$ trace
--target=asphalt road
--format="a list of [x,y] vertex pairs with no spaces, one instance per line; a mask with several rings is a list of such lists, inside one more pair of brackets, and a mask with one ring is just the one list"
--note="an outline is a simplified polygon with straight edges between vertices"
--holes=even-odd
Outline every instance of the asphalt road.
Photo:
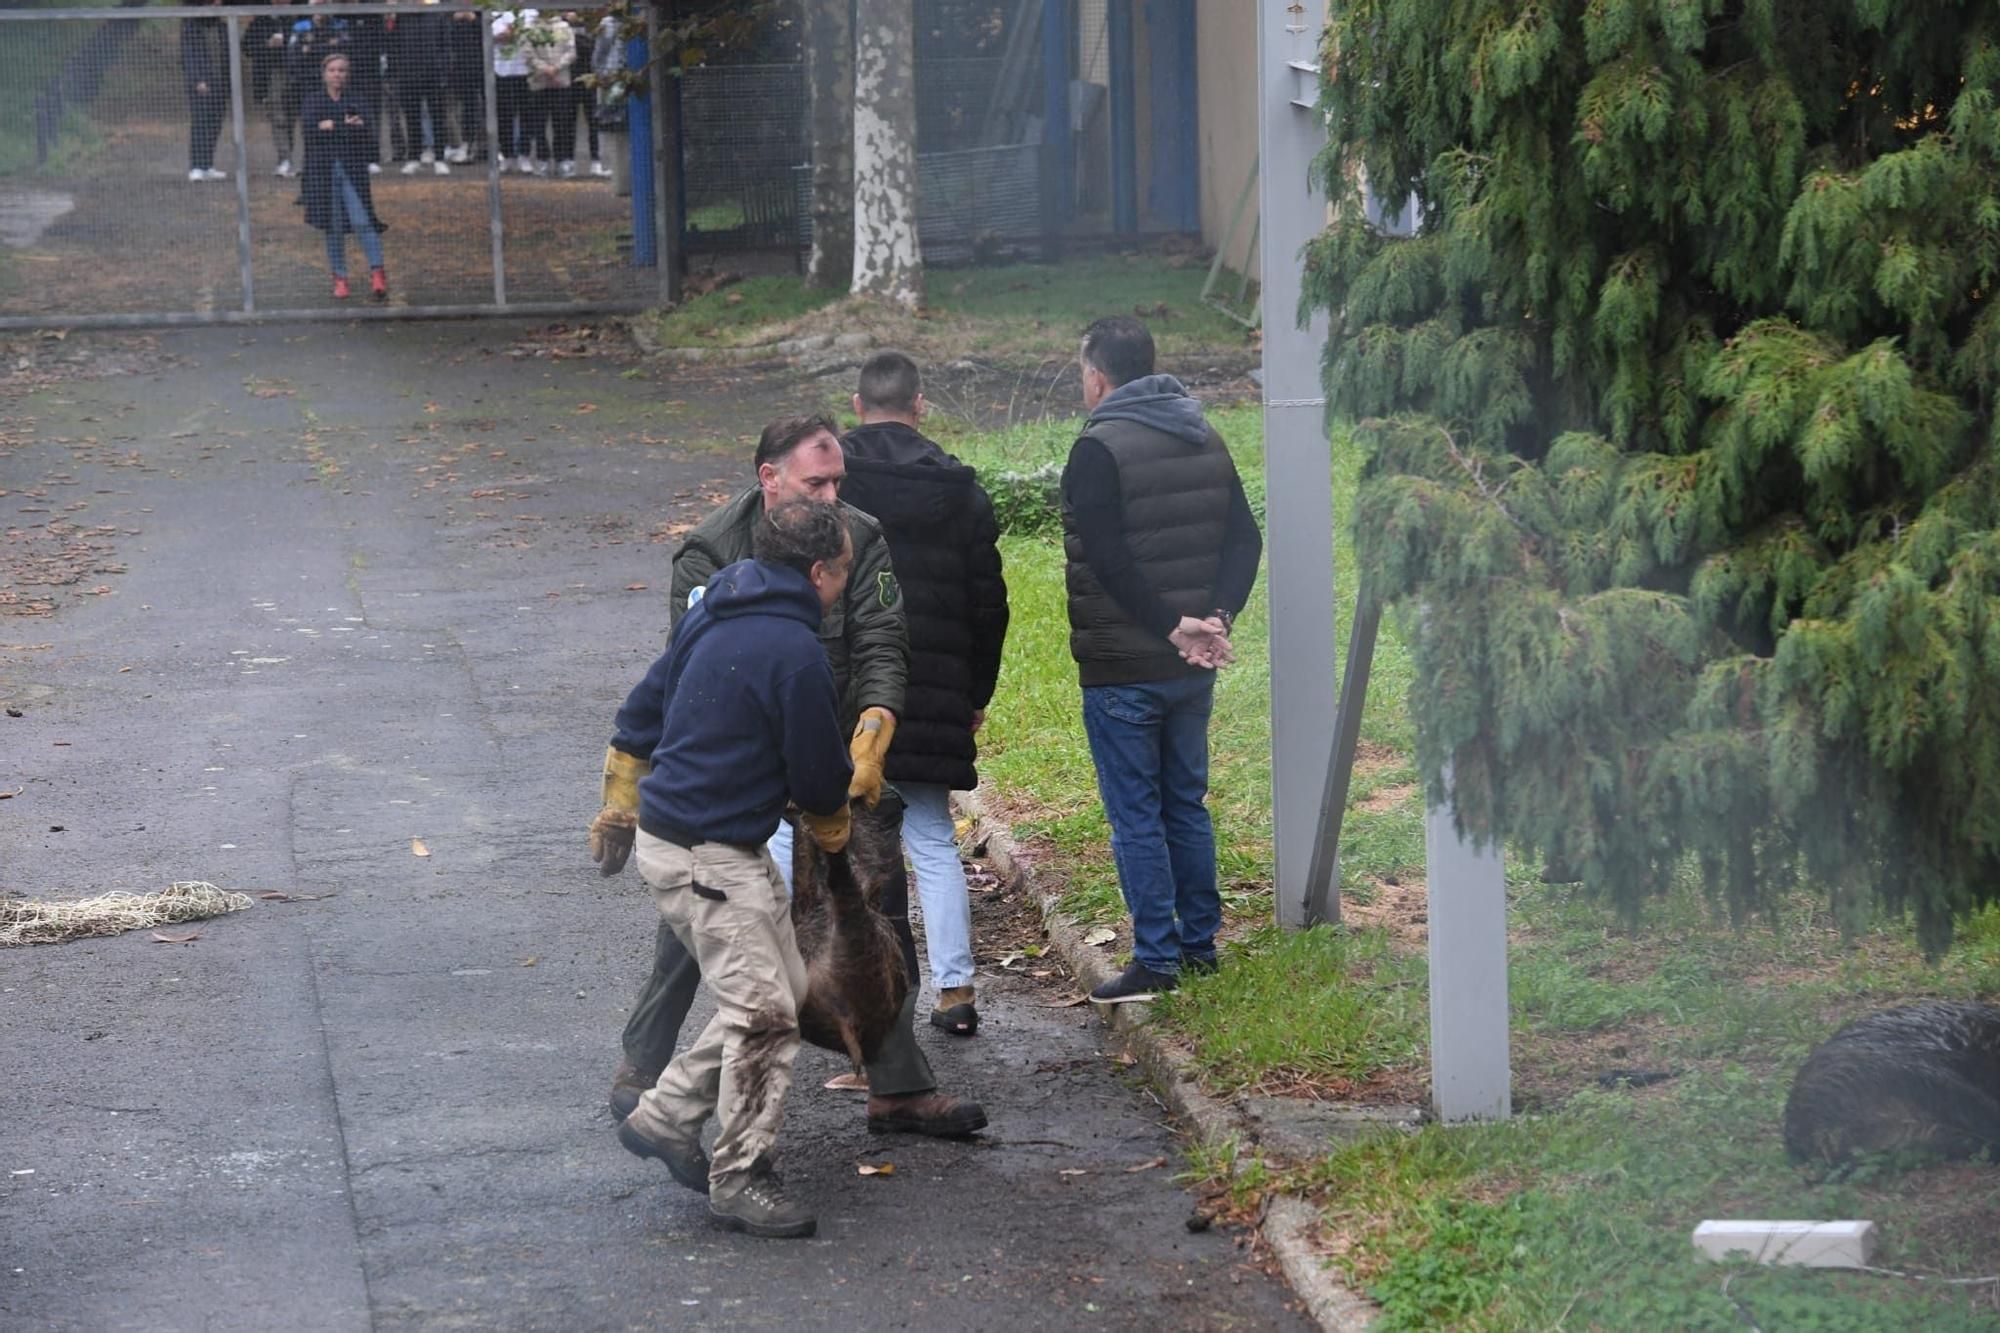
[[[612,710],[660,646],[671,535],[746,475],[742,439],[779,408],[821,406],[827,385],[672,381],[609,358],[510,356],[519,328],[489,324],[203,331],[167,336],[108,376],[64,378],[0,402],[0,587],[0,703],[0,792],[1,889],[51,898],[204,879],[231,890],[298,895],[200,924],[193,944],[158,944],[148,933],[0,951],[0,1326],[61,1329],[658,1328],[1302,1328],[1285,1287],[1257,1270],[1227,1232],[1189,1233],[1175,1144],[1159,1110],[1114,1062],[1088,1009],[1048,1007],[1045,992],[982,981],[985,1031],[970,1043],[924,1032],[944,1084],[986,1102],[991,1130],[963,1144],[868,1135],[858,1098],[819,1089],[840,1063],[804,1052],[780,1144],[784,1168],[820,1211],[810,1242],[753,1241],[713,1227],[700,1199],[617,1147],[603,1099],[619,1026],[645,969],[654,925],[637,874],[600,881],[583,848]],[[53,570],[78,576],[52,588],[20,582]]]

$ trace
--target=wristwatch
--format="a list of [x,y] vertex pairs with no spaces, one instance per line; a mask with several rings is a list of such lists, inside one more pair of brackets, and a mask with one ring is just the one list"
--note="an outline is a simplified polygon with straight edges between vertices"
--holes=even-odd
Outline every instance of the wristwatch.
[[1226,633],[1233,631],[1234,614],[1218,607],[1211,613],[1214,618],[1220,620],[1224,625]]

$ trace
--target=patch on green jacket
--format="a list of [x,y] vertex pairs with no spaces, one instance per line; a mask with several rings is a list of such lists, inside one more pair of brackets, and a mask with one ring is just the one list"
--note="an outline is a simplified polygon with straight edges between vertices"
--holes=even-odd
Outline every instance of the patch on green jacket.
[[900,598],[900,590],[894,575],[889,571],[880,571],[877,576],[877,589],[879,602],[883,608],[893,608]]

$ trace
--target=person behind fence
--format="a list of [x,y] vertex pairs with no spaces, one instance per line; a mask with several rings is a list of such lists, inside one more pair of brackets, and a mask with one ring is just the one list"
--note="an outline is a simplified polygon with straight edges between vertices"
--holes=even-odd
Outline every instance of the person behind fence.
[[449,80],[449,23],[445,14],[432,8],[438,0],[422,0],[422,6],[391,16],[389,35],[390,68],[395,97],[390,113],[401,122],[404,147],[403,175],[412,175],[428,166],[435,175],[450,175],[450,164],[439,154],[447,132],[445,98]]
[[370,267],[370,293],[379,300],[387,297],[387,281],[380,235],[387,228],[375,214],[367,166],[380,132],[349,88],[351,59],[343,52],[326,56],[322,69],[322,87],[306,98],[301,108],[306,148],[303,182],[307,224],[324,232],[335,298],[344,300],[351,293],[346,275],[345,236],[351,232],[358,238]]
[[1214,970],[1221,911],[1212,823],[1206,806],[1209,726],[1216,670],[1234,659],[1229,633],[1254,584],[1263,542],[1227,446],[1176,378],[1154,373],[1155,349],[1146,325],[1126,316],[1093,322],[1082,340],[1080,366],[1087,423],[1071,450],[1060,484],[1071,651],[1079,669],[1086,734],[1111,835],[1114,866],[1132,920],[1134,960],[1123,974],[1092,990],[1091,999],[1106,1003],[1147,1000],[1176,987],[1181,972]]
[[498,142],[493,149],[499,156],[499,170],[505,173],[513,163],[523,174],[532,174],[533,166],[528,155],[532,130],[532,102],[528,85],[529,64],[523,39],[525,29],[539,17],[538,11],[531,9],[519,12],[508,10],[495,13],[491,21],[493,44],[494,96],[496,101]]
[[523,38],[529,66],[529,85],[536,146],[545,175],[552,161],[559,177],[574,177],[575,117],[571,89],[577,52],[573,28],[560,15],[541,13],[526,27]]
[[446,39],[449,93],[448,97],[455,120],[456,136],[444,156],[446,163],[465,165],[482,159],[485,152],[485,95],[484,74],[487,63],[483,46],[484,16],[480,10],[454,10],[449,13]]
[[[301,92],[291,84],[286,72],[286,42],[290,19],[286,15],[258,14],[243,25],[242,48],[251,83],[251,99],[263,105],[278,163],[276,174],[284,178],[293,175],[293,144]],[[277,0],[288,5],[291,0]]]
[[[348,43],[346,49],[351,58],[348,96],[358,102],[374,136],[368,145],[366,171],[370,176],[382,173],[382,137],[387,35],[383,15],[366,13],[346,16]],[[361,4],[367,0],[342,0],[348,4]]]
[[[215,16],[187,19],[180,24],[180,57],[190,117],[188,181],[195,182],[225,179],[226,173],[214,168],[214,153],[229,103],[229,63],[227,37],[224,22]],[[218,8],[222,0],[186,0],[187,5],[204,9]]]
[[[307,14],[291,21],[286,48],[286,81],[290,117],[300,126],[301,148],[309,148],[313,132],[312,124],[303,117],[304,102],[322,87],[324,62],[330,55],[348,52],[349,32],[347,20],[331,9],[328,0],[305,0]],[[302,176],[298,203],[306,203],[305,183]],[[287,175],[288,161],[281,161],[279,175]]]
[[581,114],[587,137],[589,175],[606,178],[611,174],[601,160],[599,127],[595,114],[595,101],[590,80],[584,76],[594,73],[596,66],[596,39],[594,26],[576,11],[566,11],[563,17],[573,33],[575,45],[575,57],[570,85],[561,97],[557,112],[557,124],[563,128],[569,150],[566,155],[558,148],[559,155],[569,159],[566,175],[575,175],[574,149],[576,119]]
[[[854,544],[854,576],[820,638],[839,687],[856,775],[849,792],[863,803],[854,816],[864,835],[884,847],[900,844],[903,804],[884,797],[884,761],[893,741],[908,676],[907,639],[902,597],[878,523],[863,512],[841,503]],[[846,470],[834,424],[822,416],[774,420],[763,430],[754,457],[756,483],[697,525],[673,557],[669,633],[677,636],[714,571],[750,554],[757,525],[766,511],[795,500],[835,503]],[[985,1127],[988,1118],[979,1103],[938,1091],[936,1077],[913,1031],[917,991],[912,985],[896,1023],[867,1067],[867,1127],[874,1132],[906,1132],[945,1137],[968,1136]],[[702,966],[670,930],[657,933],[655,963],[623,1033],[623,1054],[608,1098],[614,1115],[624,1117],[670,1057],[700,981]],[[901,858],[894,858],[878,904],[897,935],[907,973],[915,979],[919,964],[908,917],[908,883]],[[769,845],[781,875],[791,882],[793,829],[780,821]],[[615,873],[617,866],[600,861],[602,873]]]
[[[711,1215],[731,1228],[766,1237],[811,1236],[816,1220],[803,1202],[787,1197],[771,1156],[800,1040],[798,1010],[808,994],[808,975],[795,938],[787,888],[766,846],[789,801],[800,807],[806,832],[831,853],[848,845],[851,767],[833,674],[818,638],[822,622],[842,601],[855,553],[846,519],[834,504],[799,501],[777,506],[757,519],[752,557],[716,571],[662,654],[620,709],[605,764],[604,807],[591,829],[593,856],[635,854],[665,927],[699,964],[717,1011],[695,1042],[671,1061],[616,1130],[621,1143],[636,1155],[662,1160],[679,1184],[708,1194]],[[711,1115],[720,1123],[711,1158],[703,1158],[700,1133]]]
[[615,171],[604,164],[598,153],[599,134],[605,135],[614,162],[625,163],[629,160],[624,146],[627,129],[626,90],[620,77],[625,69],[625,40],[619,19],[607,13],[595,30],[590,59],[593,99],[590,110],[592,131],[592,155],[591,174],[595,176],[616,176],[627,168],[622,165]]
[[902,352],[884,351],[871,356],[861,369],[853,406],[862,424],[841,439],[847,468],[842,498],[880,523],[903,594],[909,633],[910,671],[904,706],[884,772],[907,803],[902,834],[917,880],[928,960],[938,995],[929,1022],[951,1034],[971,1037],[977,1030],[970,902],[950,804],[950,792],[976,787],[977,736],[997,682],[1010,614],[993,506],[973,472],[919,432],[925,406],[917,364]]

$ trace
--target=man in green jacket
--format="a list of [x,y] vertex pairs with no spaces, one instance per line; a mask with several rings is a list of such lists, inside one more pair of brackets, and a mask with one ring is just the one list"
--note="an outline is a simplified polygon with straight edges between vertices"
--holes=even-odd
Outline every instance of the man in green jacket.
[[[902,806],[898,798],[883,799],[883,764],[903,702],[908,666],[907,633],[901,595],[879,525],[869,516],[843,503],[853,542],[852,572],[843,599],[822,618],[820,636],[841,697],[842,725],[852,730],[853,795],[865,803],[854,819],[856,840],[875,838],[900,849]],[[777,420],[764,429],[755,454],[757,482],[691,532],[673,559],[670,627],[675,627],[716,571],[750,555],[755,525],[767,509],[796,499],[835,503],[846,469],[835,423],[821,415]],[[987,1124],[979,1104],[941,1092],[913,1031],[919,963],[908,919],[908,882],[900,854],[879,903],[897,933],[912,985],[897,1024],[868,1068],[868,1129],[952,1137],[971,1134]],[[700,980],[699,965],[664,925],[657,934],[655,967],[628,1021],[610,1100],[614,1114],[623,1119],[669,1061]],[[611,765],[632,760],[615,752],[607,758],[605,809],[593,826],[593,851],[603,874],[615,874],[624,864],[632,839],[617,793],[635,788],[631,773],[611,773]],[[793,828],[782,822],[769,850],[790,885]]]

